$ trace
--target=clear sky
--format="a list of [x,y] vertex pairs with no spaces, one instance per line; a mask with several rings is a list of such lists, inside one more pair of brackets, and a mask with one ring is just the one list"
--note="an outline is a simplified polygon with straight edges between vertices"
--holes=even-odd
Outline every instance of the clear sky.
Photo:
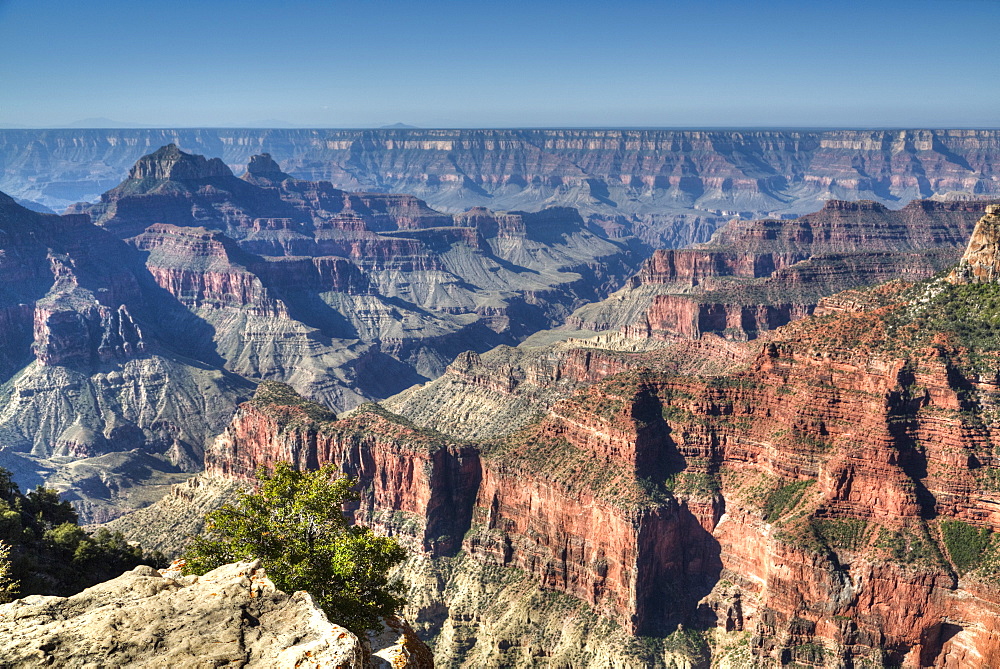
[[255,125],[276,120],[309,127],[368,127],[401,122],[426,127],[617,126],[731,126],[1000,127],[1000,0],[810,1],[751,2],[596,0],[421,0],[0,0],[0,127],[61,126],[92,117],[161,127]]

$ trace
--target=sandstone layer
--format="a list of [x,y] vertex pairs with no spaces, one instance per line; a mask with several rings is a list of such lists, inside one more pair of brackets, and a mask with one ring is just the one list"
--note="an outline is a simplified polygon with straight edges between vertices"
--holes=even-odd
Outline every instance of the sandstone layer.
[[1000,278],[998,271],[1000,267],[1000,221],[1000,205],[991,205],[986,208],[986,215],[979,220],[959,264],[949,275],[949,281],[954,284],[997,282]]
[[848,202],[829,200],[820,211],[791,220],[732,221],[715,234],[710,242],[681,249],[658,249],[634,278],[606,300],[583,307],[569,318],[570,325],[588,330],[621,330],[626,336],[671,339],[677,336],[696,339],[707,332],[739,339],[752,338],[810,314],[820,299],[842,290],[881,283],[891,279],[920,280],[955,263],[984,208],[984,203],[916,201],[895,212],[873,201]]

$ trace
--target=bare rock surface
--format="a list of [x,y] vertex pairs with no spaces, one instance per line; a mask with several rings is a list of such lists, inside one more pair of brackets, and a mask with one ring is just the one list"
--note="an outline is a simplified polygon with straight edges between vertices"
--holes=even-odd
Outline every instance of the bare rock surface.
[[958,266],[951,273],[948,278],[951,283],[958,284],[1000,282],[1000,231],[1000,205],[991,205],[986,207],[985,214],[977,223],[965,252]]
[[[582,306],[566,321],[572,326],[595,331],[618,330],[631,337],[673,340],[676,336],[697,339],[708,332],[738,339],[750,339],[813,313],[820,299],[844,290],[874,285],[893,279],[922,280],[954,264],[984,210],[997,207],[982,201],[915,200],[902,209],[892,210],[870,199],[854,202],[830,200],[818,211],[793,219],[732,220],[716,232],[710,242],[681,249],[659,249],[626,285],[602,301]],[[971,246],[986,257],[973,259],[978,277],[997,252],[997,217],[982,219],[993,222],[994,231],[972,236]]]
[[430,667],[434,665],[433,655],[428,647],[419,638],[411,626],[402,618],[394,616],[381,620],[381,628],[377,630],[370,630],[366,636],[371,652],[369,663],[373,669],[397,669],[409,667]]
[[257,562],[228,564],[201,577],[183,576],[176,570],[159,571],[145,565],[68,598],[33,596],[0,606],[0,656],[4,667],[58,666],[63,667],[339,667],[357,669],[367,666],[367,653],[356,635],[331,622],[304,591],[289,595],[276,589]]

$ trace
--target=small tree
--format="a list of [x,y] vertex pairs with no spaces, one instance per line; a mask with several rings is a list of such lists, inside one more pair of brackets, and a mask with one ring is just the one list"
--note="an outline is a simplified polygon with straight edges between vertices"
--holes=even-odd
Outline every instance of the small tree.
[[11,569],[11,564],[9,560],[10,546],[4,542],[0,540],[0,604],[9,602],[18,589],[18,583],[12,579],[10,575]]
[[288,462],[278,462],[272,473],[261,467],[256,474],[260,484],[258,492],[241,494],[236,502],[206,515],[206,533],[196,538],[184,556],[188,573],[203,574],[221,565],[241,560],[259,559],[278,588],[288,592],[303,590],[308,591],[332,620],[359,634],[378,627],[378,617],[393,614],[402,604],[401,585],[389,582],[388,571],[406,557],[406,551],[393,539],[375,535],[369,528],[347,525],[342,509],[344,503],[359,499],[351,479],[338,473],[331,464],[310,472],[295,471]]

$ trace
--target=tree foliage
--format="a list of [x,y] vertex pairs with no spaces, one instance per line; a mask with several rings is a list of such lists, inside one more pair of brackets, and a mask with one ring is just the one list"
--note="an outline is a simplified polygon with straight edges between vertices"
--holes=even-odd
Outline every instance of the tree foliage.
[[17,590],[18,584],[10,576],[11,565],[9,560],[10,550],[10,546],[4,542],[0,540],[0,604],[8,602],[12,599],[13,595]]
[[67,596],[118,575],[141,564],[160,565],[164,559],[158,555],[144,556],[141,549],[128,543],[121,534],[100,530],[91,536],[78,526],[77,514],[69,503],[60,499],[57,491],[40,487],[25,494],[21,493],[10,472],[0,467],[0,542],[9,547],[9,557],[5,558],[9,597],[39,594]]
[[310,472],[295,471],[288,462],[278,462],[272,473],[264,468],[258,469],[259,490],[242,494],[236,502],[206,515],[206,534],[197,537],[185,555],[187,572],[203,574],[221,565],[241,560],[259,559],[278,588],[287,592],[302,590],[308,591],[331,619],[357,633],[377,627],[379,617],[392,614],[402,605],[401,586],[390,582],[388,571],[405,558],[406,552],[394,539],[377,536],[367,527],[347,525],[342,508],[344,504],[358,499],[351,479],[338,473],[331,464]]

